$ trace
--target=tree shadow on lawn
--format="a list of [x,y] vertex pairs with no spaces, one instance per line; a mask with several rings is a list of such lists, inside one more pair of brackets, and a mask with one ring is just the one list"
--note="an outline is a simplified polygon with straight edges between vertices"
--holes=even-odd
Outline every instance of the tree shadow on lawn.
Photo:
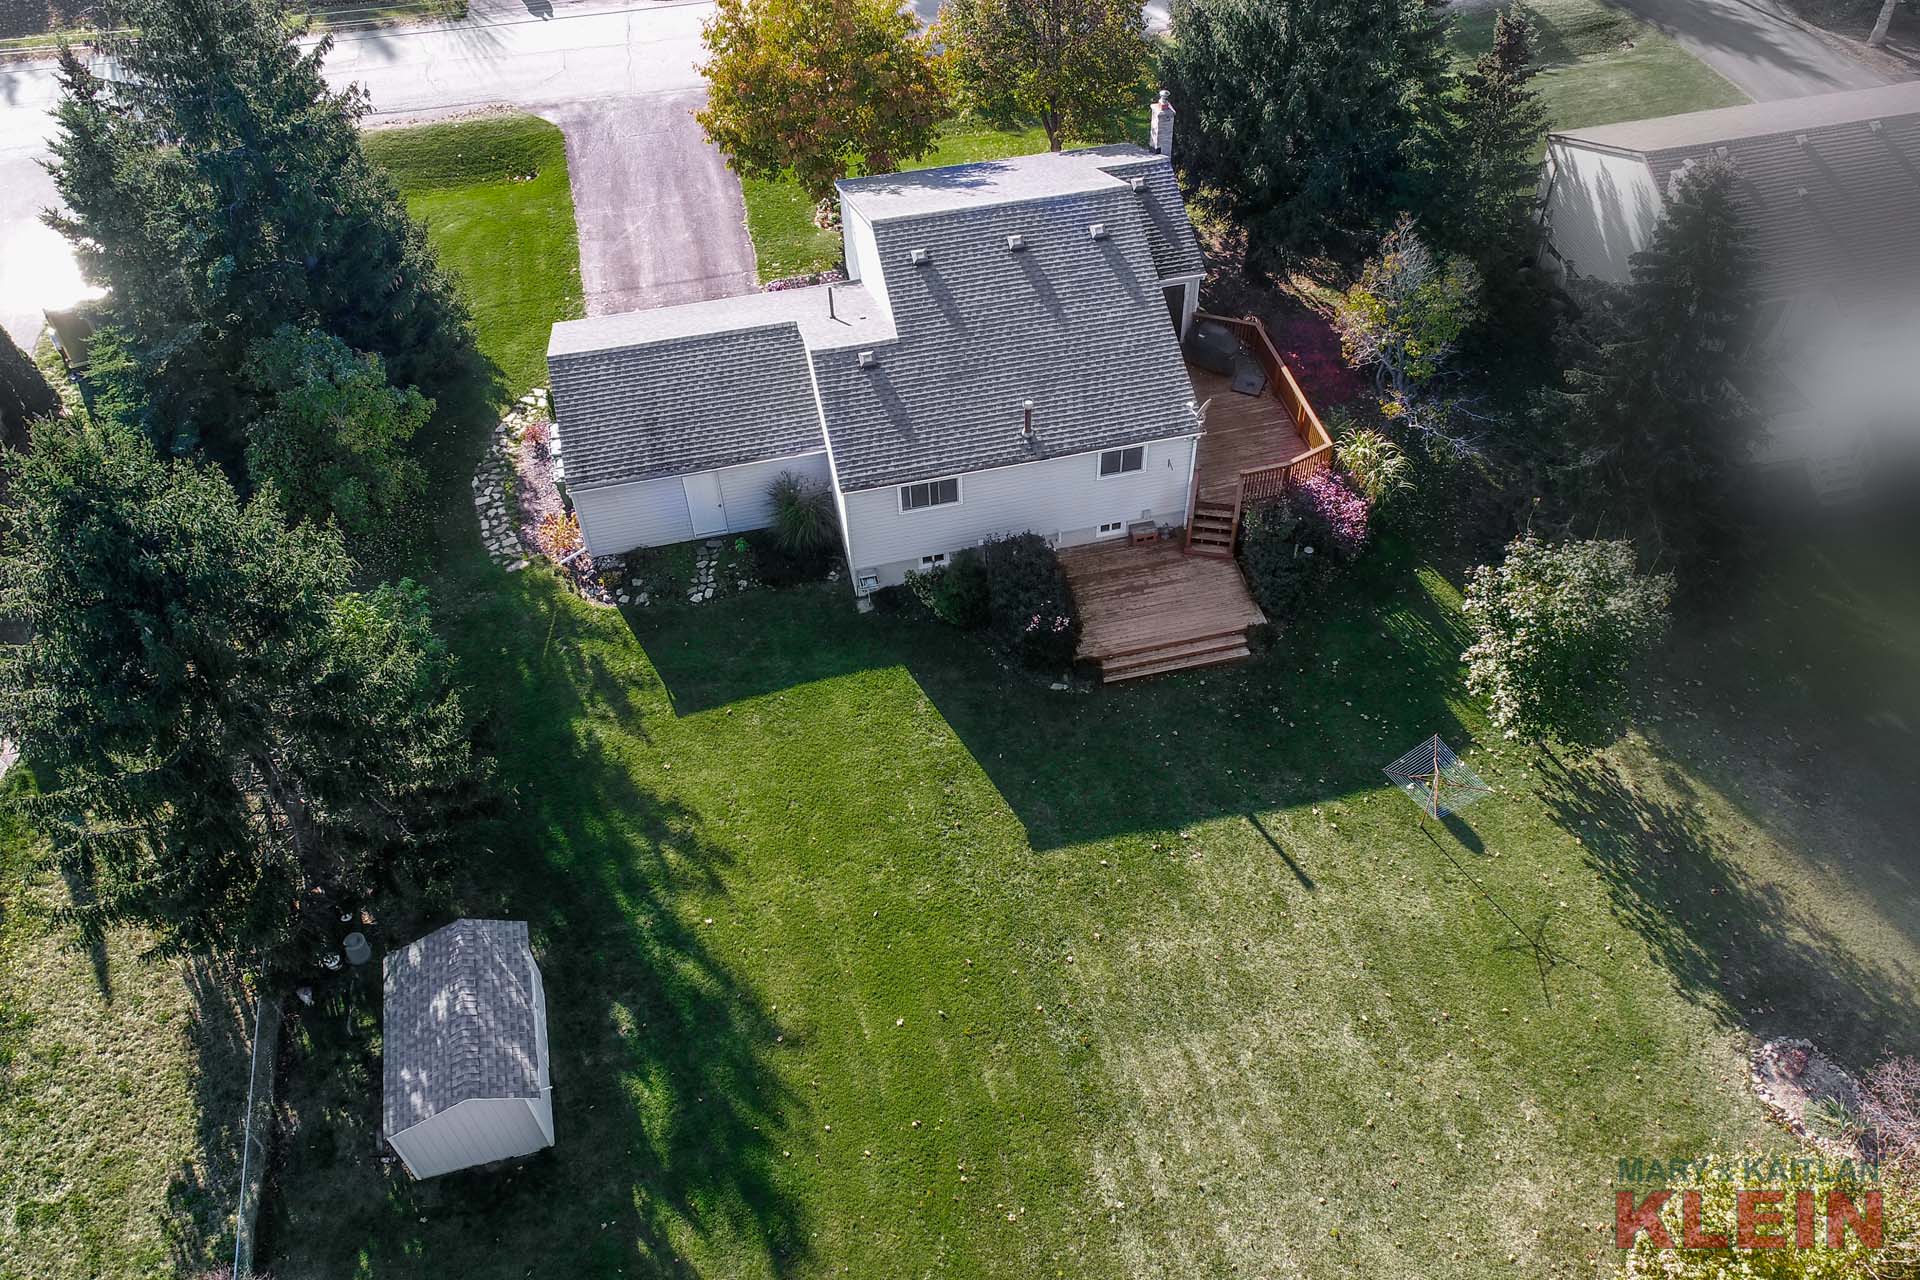
[[862,671],[899,667],[910,674],[1021,821],[1031,847],[1042,851],[1270,808],[1313,802],[1387,785],[1381,768],[1423,737],[1439,732],[1461,752],[1471,744],[1449,703],[1461,696],[1457,656],[1465,646],[1458,621],[1413,577],[1417,566],[1405,553],[1393,551],[1332,591],[1313,618],[1291,625],[1271,652],[1247,663],[1082,692],[1060,692],[1008,665],[976,638],[919,618],[856,613],[844,590],[824,588],[762,593],[628,617],[681,717]]
[[1710,1010],[1724,1026],[1762,1037],[1804,1035],[1855,1067],[1865,1067],[1889,1051],[1911,1051],[1920,1041],[1920,1007],[1914,1003],[1911,975],[1889,973],[1866,962],[1849,943],[1798,907],[1777,886],[1757,880],[1708,837],[1706,821],[1694,802],[1668,803],[1644,794],[1603,757],[1575,765],[1549,760],[1542,795],[1556,821],[1580,840],[1589,864],[1608,888],[1615,916],[1638,932],[1684,996]]
[[195,1102],[198,1163],[182,1162],[168,1188],[169,1219],[165,1231],[175,1267],[182,1275],[195,1275],[232,1263],[234,1214],[240,1191],[240,1169],[252,1048],[250,1009],[238,995],[241,989],[240,974],[229,965],[199,957],[185,964],[182,977],[189,999],[187,1034],[194,1047],[191,1071]]
[[414,1183],[399,1164],[381,1165],[377,978],[363,1001],[362,1036],[345,1036],[339,1020],[304,1014],[293,1099],[307,1098],[276,1204],[275,1274],[412,1274],[428,1258],[439,1275],[515,1275],[694,1274],[675,1242],[711,1238],[717,1252],[753,1249],[773,1274],[785,1274],[807,1255],[804,1218],[773,1175],[779,1135],[803,1105],[776,1078],[763,1056],[776,1032],[759,996],[708,947],[675,901],[684,890],[715,891],[731,851],[710,837],[694,811],[638,786],[618,747],[585,723],[609,717],[580,694],[619,680],[597,663],[578,607],[554,607],[555,581],[489,570],[447,613],[468,684],[491,692],[504,812],[471,831],[461,883],[439,900],[378,921],[377,950],[390,950],[461,914],[528,919],[548,994],[556,1147],[518,1162]]

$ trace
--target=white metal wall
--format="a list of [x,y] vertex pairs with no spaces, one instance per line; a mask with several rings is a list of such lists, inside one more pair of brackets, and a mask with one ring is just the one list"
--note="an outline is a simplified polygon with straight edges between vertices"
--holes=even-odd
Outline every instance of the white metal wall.
[[1546,216],[1553,248],[1581,275],[1620,283],[1630,279],[1630,256],[1644,247],[1664,204],[1646,161],[1635,155],[1604,152],[1557,141],[1550,145],[1551,189]]
[[[540,1099],[468,1099],[388,1139],[416,1178],[426,1178],[485,1163],[525,1155],[551,1145],[550,1103],[544,1094]],[[544,1129],[535,1108],[545,1108],[547,1123]]]

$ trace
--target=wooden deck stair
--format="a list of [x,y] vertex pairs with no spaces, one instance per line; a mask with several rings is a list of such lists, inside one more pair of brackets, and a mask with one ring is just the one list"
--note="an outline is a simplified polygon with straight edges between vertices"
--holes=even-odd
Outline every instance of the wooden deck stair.
[[1170,540],[1151,547],[1109,543],[1065,549],[1060,559],[1081,614],[1083,629],[1077,657],[1098,665],[1104,684],[1224,663],[1249,656],[1249,628],[1266,622],[1230,555],[1188,555],[1179,542]]
[[1190,553],[1228,558],[1232,558],[1235,533],[1235,507],[1230,503],[1225,503],[1196,500],[1190,517],[1187,540],[1187,549]]

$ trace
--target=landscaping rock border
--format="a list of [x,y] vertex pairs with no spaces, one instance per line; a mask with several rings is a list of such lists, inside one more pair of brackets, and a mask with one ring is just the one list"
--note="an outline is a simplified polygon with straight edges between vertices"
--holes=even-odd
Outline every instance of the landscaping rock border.
[[1853,1076],[1806,1039],[1774,1038],[1757,1043],[1749,1060],[1750,1083],[1757,1097],[1793,1135],[1834,1157],[1859,1160],[1863,1154],[1861,1141],[1850,1143],[1811,1131],[1805,1120],[1807,1110],[1823,1100],[1836,1099],[1857,1116],[1862,1106],[1862,1092]]
[[533,419],[550,417],[550,400],[546,388],[538,388],[523,396],[493,431],[488,448],[476,471],[473,483],[473,497],[483,543],[490,557],[509,572],[516,572],[527,567],[531,557],[521,541],[518,510],[509,503],[506,488],[507,480],[516,474],[514,454],[523,430]]

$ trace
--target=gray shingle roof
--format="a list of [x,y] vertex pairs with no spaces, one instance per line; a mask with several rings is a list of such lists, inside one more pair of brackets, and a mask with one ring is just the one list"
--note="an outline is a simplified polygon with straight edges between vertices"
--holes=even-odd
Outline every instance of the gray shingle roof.
[[[815,352],[815,369],[840,484],[850,490],[1001,466],[1183,434],[1196,427],[1188,407],[1192,391],[1151,259],[1149,217],[1127,184],[1114,182],[1103,188],[1039,201],[973,207],[876,225],[876,239],[899,341],[876,349],[877,365],[861,370],[852,351]],[[1021,439],[1022,401],[1035,402],[1033,442]],[[905,265],[912,248],[928,249],[928,263]],[[1010,234],[1022,237],[1024,250],[1008,251]],[[1106,239],[1090,237],[1095,223],[1105,226]]]
[[[837,285],[832,317],[822,288],[757,295],[555,325],[548,361],[570,486],[584,488],[789,456],[830,445],[841,486],[858,489],[1166,438],[1192,431],[1191,389],[1158,281],[1202,270],[1200,251],[1167,159],[1129,144],[848,180],[840,185],[843,202],[873,225],[875,262],[862,263],[871,285]],[[1035,401],[1035,439],[1024,442],[1019,430],[1023,399]],[[859,369],[858,352],[875,352],[876,367]],[[1008,250],[1013,234],[1024,237],[1024,252]],[[922,265],[909,261],[915,248],[929,251]]]
[[565,350],[548,358],[553,406],[561,425],[568,485],[579,489],[665,477],[817,451],[824,447],[799,324],[792,320],[712,332],[697,332],[599,349]]
[[539,1096],[538,1046],[531,955],[527,925],[521,921],[461,919],[383,958],[383,1133],[391,1136],[469,1099],[531,1098]]
[[1687,164],[1723,155],[1738,175],[1737,195],[1770,291],[1785,294],[1823,288],[1841,294],[1888,285],[1893,278],[1920,272],[1920,87],[1920,81],[1566,132],[1566,140],[1639,153],[1661,193]]

